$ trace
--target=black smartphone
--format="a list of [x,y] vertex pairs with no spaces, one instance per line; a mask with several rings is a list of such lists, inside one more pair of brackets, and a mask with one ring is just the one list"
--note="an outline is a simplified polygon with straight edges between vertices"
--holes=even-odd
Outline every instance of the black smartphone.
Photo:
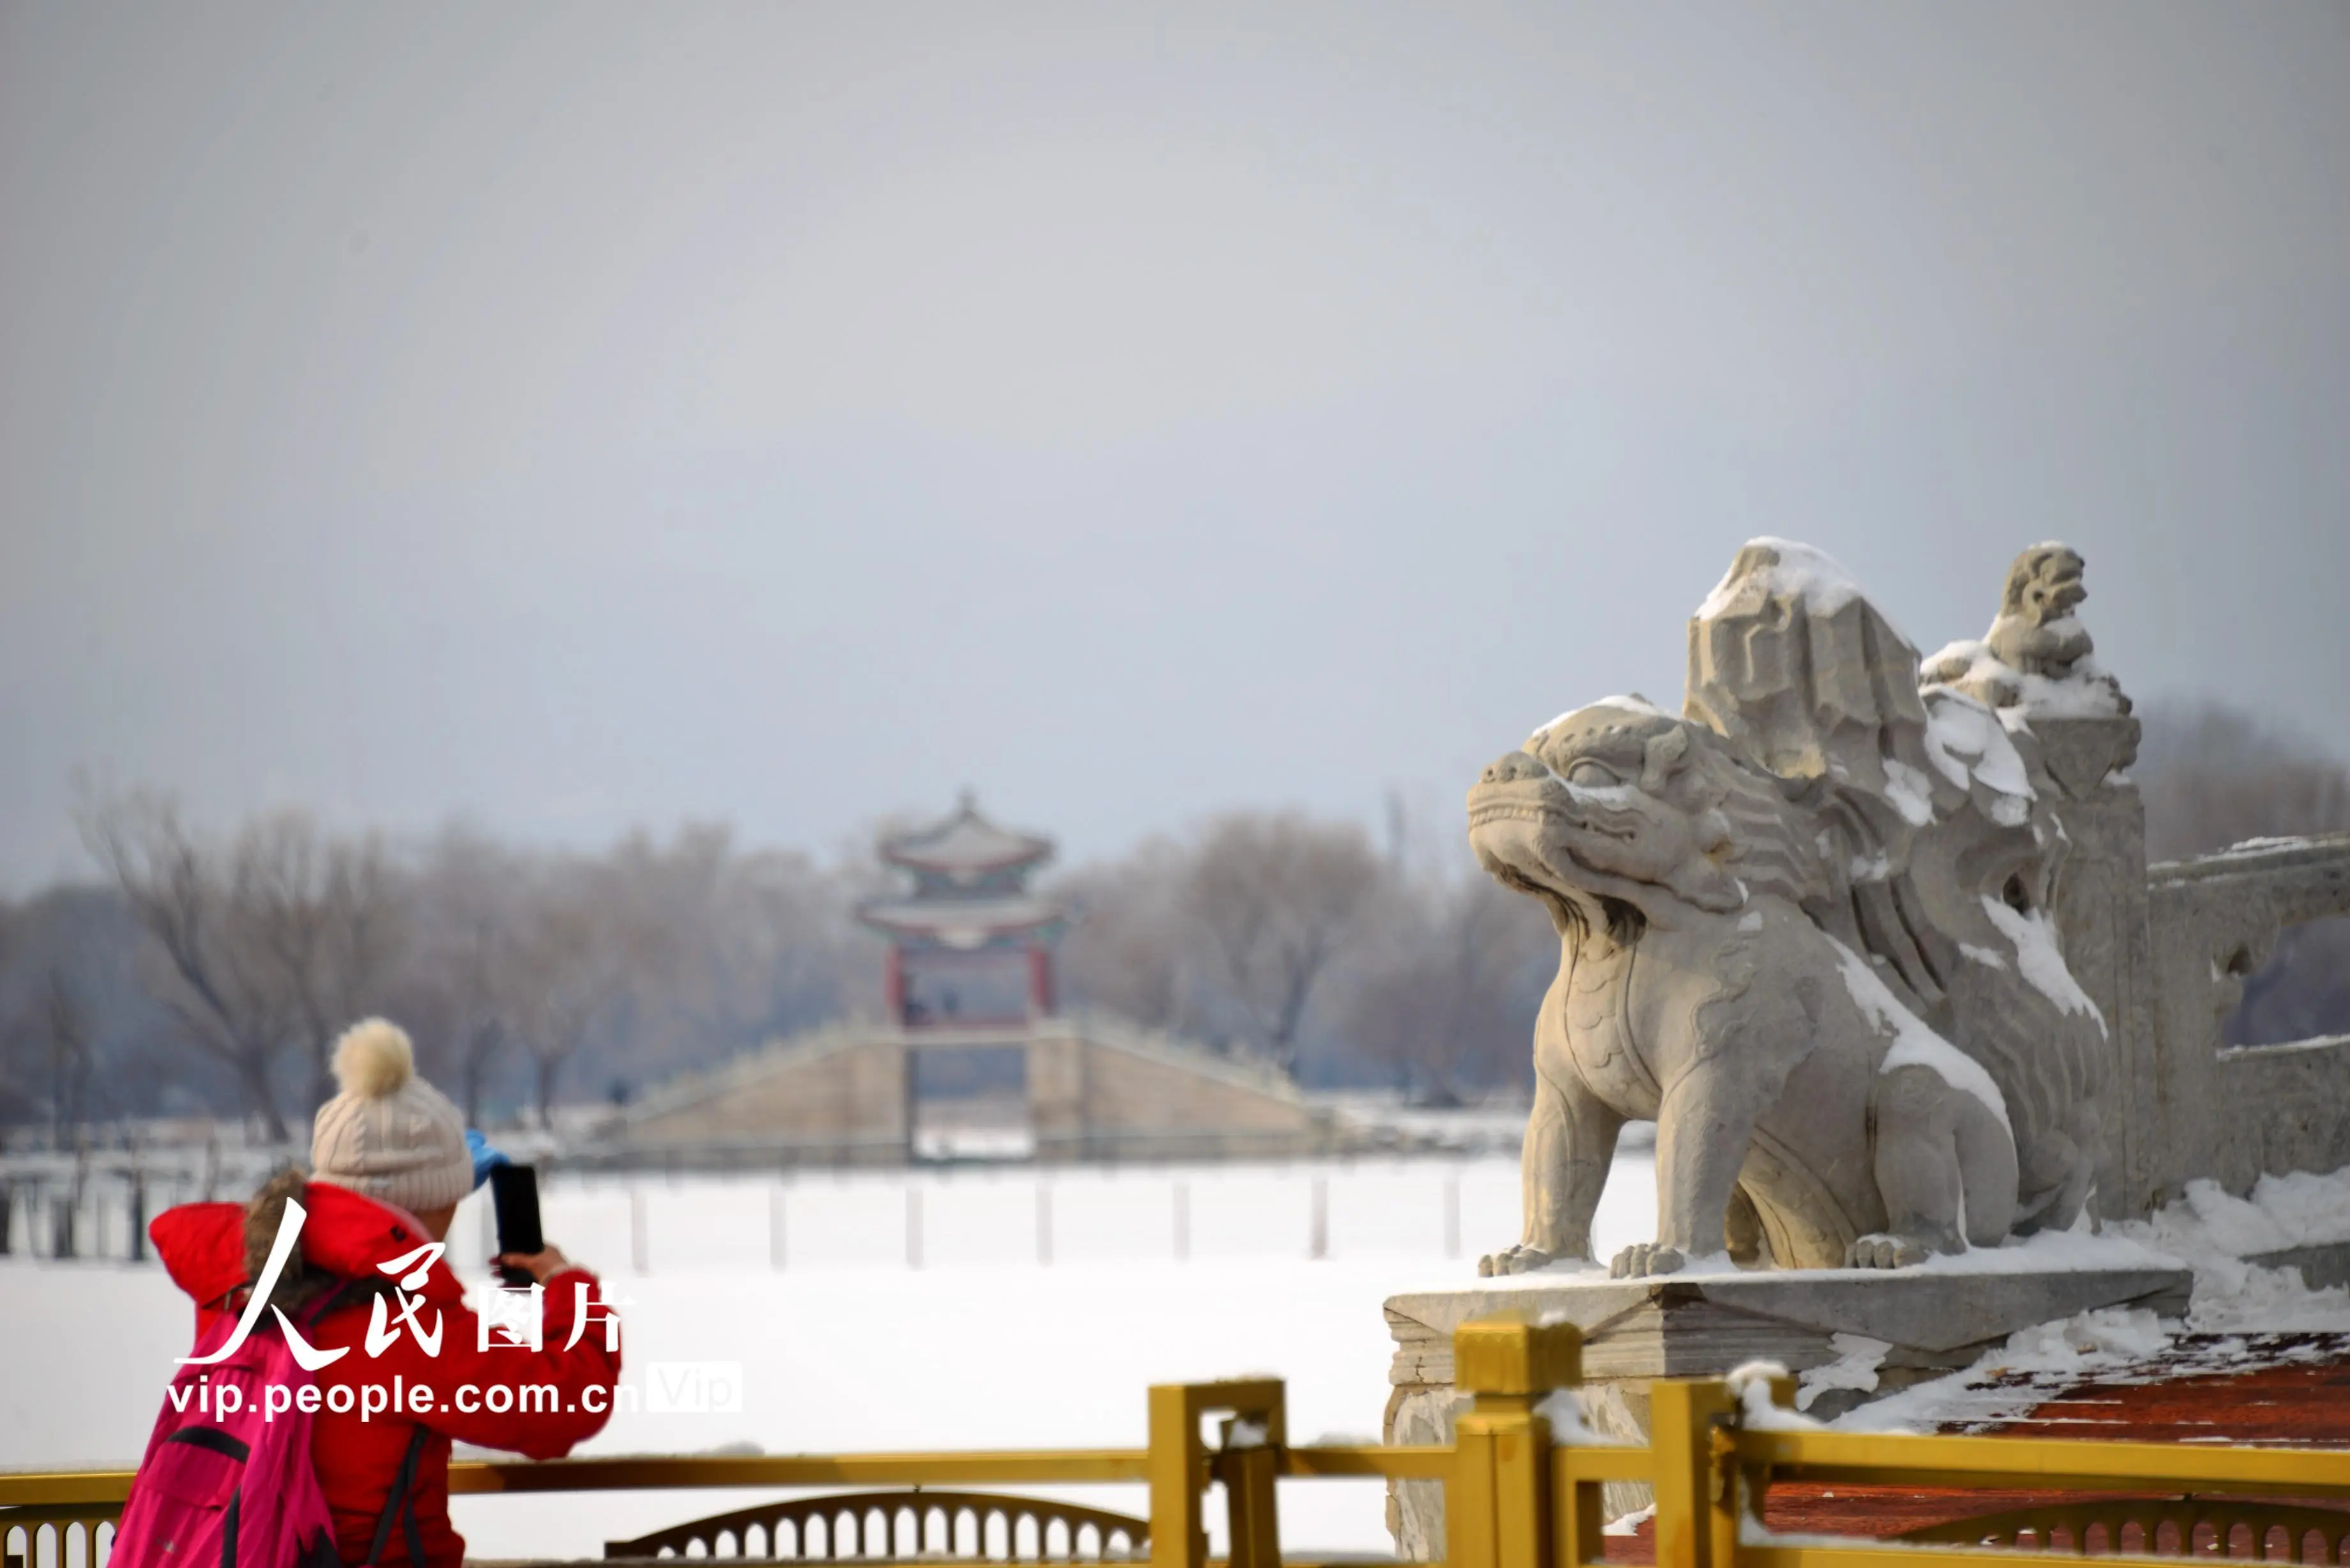
[[[492,1168],[490,1178],[500,1254],[534,1254],[544,1250],[535,1166],[517,1164],[502,1164]],[[534,1282],[527,1271],[503,1265],[497,1271],[504,1283],[525,1288]]]

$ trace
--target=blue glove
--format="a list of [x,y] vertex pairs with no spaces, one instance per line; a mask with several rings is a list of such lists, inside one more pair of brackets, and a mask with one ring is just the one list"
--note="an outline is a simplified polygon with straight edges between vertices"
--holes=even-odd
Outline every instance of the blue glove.
[[495,1167],[513,1163],[508,1156],[490,1146],[480,1130],[468,1128],[465,1134],[466,1144],[473,1161],[473,1187],[476,1190],[488,1179],[491,1170]]

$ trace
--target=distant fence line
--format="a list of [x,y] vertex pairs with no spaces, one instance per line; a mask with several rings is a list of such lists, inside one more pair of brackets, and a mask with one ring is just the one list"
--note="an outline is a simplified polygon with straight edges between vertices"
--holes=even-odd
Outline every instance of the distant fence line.
[[1293,1134],[1256,1129],[1139,1129],[1031,1135],[1026,1154],[961,1156],[951,1152],[925,1152],[920,1141],[891,1135],[809,1139],[704,1140],[689,1143],[569,1147],[536,1158],[542,1169],[576,1172],[745,1174],[812,1168],[917,1168],[953,1166],[1171,1164],[1412,1156],[1459,1158],[1518,1152],[1520,1133],[1480,1125],[1440,1136],[1374,1127],[1325,1148],[1299,1149]]
[[[1034,1135],[989,1150],[923,1145],[895,1136],[638,1145],[600,1142],[596,1137],[523,1133],[508,1147],[537,1165],[547,1182],[702,1176],[798,1178],[825,1172],[1028,1171],[1036,1176],[1035,1261],[1050,1264],[1057,1251],[1049,1173],[1097,1168],[1202,1168],[1237,1163],[1344,1169],[1361,1160],[1454,1162],[1517,1153],[1521,1137],[1505,1121],[1470,1116],[1446,1127],[1442,1116],[1401,1125],[1357,1121],[1342,1147],[1302,1151],[1283,1137],[1243,1129]],[[260,1143],[240,1126],[110,1125],[75,1129],[76,1148],[25,1148],[23,1128],[14,1149],[0,1153],[0,1257],[140,1262],[150,1258],[146,1222],[165,1209],[192,1200],[242,1200],[276,1169],[307,1164],[307,1145]],[[1308,1258],[1328,1255],[1328,1183],[1315,1178],[1302,1250]],[[910,1180],[905,1186],[904,1262],[920,1268],[925,1255],[921,1184]],[[1191,1255],[1191,1187],[1179,1177],[1172,1182],[1168,1220],[1174,1256]],[[651,1251],[641,1189],[630,1199],[630,1261],[641,1273]],[[770,1267],[784,1267],[788,1251],[779,1198],[770,1214]],[[1456,1179],[1446,1199],[1446,1255],[1458,1251],[1459,1200]]]
[[[210,1199],[241,1201],[291,1150],[204,1168],[72,1168],[19,1161],[0,1162],[0,1256],[57,1262],[151,1262],[145,1226],[155,1214],[176,1204]],[[1271,1170],[1304,1186],[1302,1213],[1269,1226],[1295,1225],[1293,1256],[1321,1260],[1332,1255],[1332,1179],[1358,1170],[1424,1170],[1433,1179],[1441,1248],[1423,1243],[1414,1250],[1457,1259],[1463,1237],[1461,1176],[1480,1157],[1456,1154],[1445,1158],[1324,1157],[1271,1162]],[[661,1173],[557,1166],[548,1176],[550,1199],[621,1197],[625,1201],[628,1258],[633,1273],[651,1272],[656,1251],[654,1205],[648,1200],[671,1184]],[[1069,1258],[1066,1220],[1056,1213],[1055,1187],[1087,1179],[1079,1167],[998,1163],[988,1174],[1024,1177],[1035,1184],[1027,1216],[999,1235],[1030,1228],[1032,1241],[1016,1241],[998,1262],[1050,1266]],[[1156,1169],[1165,1180],[1134,1186],[1128,1213],[1165,1237],[1161,1255],[1184,1262],[1195,1257],[1195,1188],[1203,1168],[1172,1161]],[[965,1166],[908,1169],[895,1194],[899,1221],[876,1208],[858,1222],[875,1237],[896,1231],[903,1244],[891,1249],[905,1268],[920,1269],[934,1262],[926,1202],[938,1182],[982,1173]],[[824,1202],[827,1185],[771,1179],[765,1183],[764,1264],[769,1270],[810,1267],[786,1218],[787,1202]],[[489,1206],[483,1201],[460,1222],[479,1228],[484,1249],[494,1240]],[[756,1269],[758,1220],[745,1215],[741,1262]],[[853,1262],[887,1264],[891,1258],[872,1249]],[[680,1169],[670,1178],[706,1178],[726,1173]],[[616,1253],[619,1236],[613,1231],[605,1242]],[[798,1178],[822,1175],[816,1168],[801,1168]]]
[[[1031,1135],[1018,1152],[962,1153],[894,1136],[851,1136],[634,1144],[567,1141],[544,1147],[542,1135],[526,1133],[500,1144],[547,1173],[652,1174],[748,1174],[839,1168],[879,1169],[972,1166],[1166,1164],[1398,1157],[1460,1158],[1517,1153],[1523,1140],[1516,1127],[1482,1122],[1440,1133],[1375,1127],[1328,1148],[1300,1149],[1282,1133],[1251,1129],[1144,1129]],[[77,1151],[25,1150],[0,1152],[0,1179],[47,1187],[62,1182],[120,1181],[197,1185],[210,1194],[243,1194],[275,1169],[307,1163],[306,1143],[151,1146],[116,1144]]]

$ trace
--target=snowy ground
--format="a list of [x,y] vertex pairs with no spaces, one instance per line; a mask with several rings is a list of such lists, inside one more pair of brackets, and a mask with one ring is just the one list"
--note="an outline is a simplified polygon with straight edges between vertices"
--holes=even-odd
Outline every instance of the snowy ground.
[[[1386,1294],[1465,1282],[1474,1253],[1516,1235],[1516,1162],[1492,1158],[1039,1173],[1027,1168],[937,1174],[567,1185],[546,1194],[546,1233],[627,1294],[630,1382],[651,1362],[740,1362],[746,1395],[739,1416],[623,1413],[583,1452],[810,1451],[1143,1444],[1147,1384],[1267,1372],[1286,1377],[1295,1437],[1375,1440],[1387,1392]],[[2110,1311],[2024,1332],[1973,1368],[1852,1413],[1844,1425],[1920,1427],[2004,1417],[2041,1388],[2158,1358],[2173,1333],[2350,1328],[2350,1292],[2303,1290],[2296,1276],[2244,1264],[2246,1254],[2350,1238],[2350,1172],[2267,1181],[2245,1202],[2202,1184],[2151,1223],[2033,1242],[2007,1264],[2073,1249],[2111,1259],[2140,1248],[2184,1260],[2197,1270],[2195,1305],[2185,1326]],[[158,1268],[0,1262],[0,1469],[130,1464],[138,1455],[173,1356],[184,1350],[189,1309]],[[597,1556],[603,1542],[774,1494],[698,1493],[458,1500],[458,1521],[481,1556]],[[1284,1486],[1282,1532],[1290,1549],[1387,1551],[1378,1484],[1315,1481]],[[1650,1233],[1655,1203],[1648,1153],[1621,1158],[1597,1226],[1600,1255]],[[1805,1374],[1805,1386],[1875,1386],[1870,1342],[1856,1342],[1841,1363]],[[452,1235],[462,1256],[484,1252],[486,1218],[470,1204]],[[1142,1513],[1139,1487],[1073,1489],[1070,1496]]]
[[[551,1188],[543,1205],[546,1233],[629,1295],[626,1350],[634,1382],[649,1362],[741,1362],[746,1396],[740,1416],[622,1413],[583,1453],[689,1452],[751,1443],[765,1452],[1144,1444],[1148,1384],[1272,1372],[1288,1379],[1292,1433],[1377,1440],[1391,1348],[1379,1304],[1385,1295],[1470,1279],[1475,1252],[1516,1239],[1520,1195],[1514,1158],[1101,1170],[966,1169],[934,1175],[806,1175],[791,1180],[622,1180]],[[0,1262],[0,1469],[135,1463],[189,1325],[188,1305],[156,1267]],[[457,1521],[478,1556],[597,1556],[604,1541],[775,1495],[769,1492],[458,1499]],[[1382,1491],[1378,1483],[1315,1482],[1284,1486],[1283,1532],[1291,1547],[1386,1552]],[[1653,1225],[1653,1172],[1644,1151],[1621,1161],[1598,1226],[1603,1250],[1647,1237]],[[461,1256],[484,1253],[485,1215],[462,1210],[452,1240]],[[1140,1487],[1090,1487],[1066,1495],[1147,1512]],[[1326,1257],[1312,1258],[1319,1206]]]

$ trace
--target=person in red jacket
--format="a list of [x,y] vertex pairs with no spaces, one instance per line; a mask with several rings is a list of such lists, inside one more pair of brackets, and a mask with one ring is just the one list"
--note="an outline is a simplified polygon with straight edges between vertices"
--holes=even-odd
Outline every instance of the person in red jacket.
[[312,1452],[344,1563],[368,1562],[404,1469],[421,1562],[411,1558],[407,1528],[391,1529],[376,1561],[385,1568],[461,1568],[465,1544],[448,1519],[448,1461],[454,1439],[543,1459],[560,1457],[604,1427],[620,1366],[618,1324],[595,1276],[554,1249],[496,1260],[529,1272],[540,1293],[539,1333],[499,1316],[485,1329],[441,1253],[457,1202],[475,1185],[474,1164],[456,1108],[414,1072],[409,1038],[392,1023],[369,1019],[342,1036],[333,1064],[343,1091],[317,1115],[310,1177],[288,1170],[266,1182],[250,1204],[184,1204],[158,1215],[149,1231],[172,1277],[196,1303],[199,1338],[220,1314],[243,1314],[294,1203],[300,1205],[298,1251],[283,1261],[266,1299],[296,1325],[314,1366],[322,1355],[343,1352],[314,1373],[322,1400],[313,1418]]

